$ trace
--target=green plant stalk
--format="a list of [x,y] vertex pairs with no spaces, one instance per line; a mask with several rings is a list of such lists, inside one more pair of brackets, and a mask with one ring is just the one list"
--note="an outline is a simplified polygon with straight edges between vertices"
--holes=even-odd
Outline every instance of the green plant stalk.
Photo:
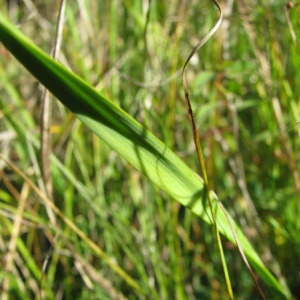
[[[66,106],[104,141],[158,186],[183,205],[189,208],[206,222],[212,225],[212,216],[207,206],[202,200],[205,194],[203,181],[177,156],[160,141],[125,112],[108,100],[85,82],[45,54],[0,14],[0,40],[9,51],[44,85]],[[266,269],[261,260],[247,239],[232,219],[231,220],[244,251],[252,265],[272,292],[288,298],[290,294],[288,290],[284,290],[270,272]],[[216,205],[215,212],[219,232],[235,244],[234,238],[224,212],[218,207],[215,193],[211,193],[211,197]]]
[[222,265],[229,299],[233,299],[233,293],[229,275],[224,252],[220,235],[218,228],[218,225],[215,213],[214,212],[214,207],[209,187],[209,184],[206,169],[203,153],[202,152],[201,143],[197,128],[194,118],[193,112],[190,100],[185,76],[186,67],[190,60],[203,46],[213,35],[219,27],[222,21],[223,17],[222,9],[219,4],[216,0],[212,0],[213,4],[216,6],[219,11],[220,15],[219,19],[212,29],[208,32],[206,36],[197,44],[190,54],[185,63],[182,70],[182,81],[187,107],[188,114],[190,121],[198,160],[202,174],[205,187],[204,191],[205,197],[208,201],[210,211],[212,218],[212,223],[216,240],[217,240],[217,243]]
[[111,267],[111,269],[115,271],[122,278],[127,282],[127,284],[137,291],[141,294],[143,294],[143,290],[134,279],[127,274],[122,268],[113,262],[113,260],[108,257],[103,250],[94,243],[90,238],[86,236],[84,232],[62,213],[57,206],[55,206],[51,200],[44,195],[42,193],[26,175],[21,171],[13,164],[7,160],[0,154],[0,159],[3,159],[9,167],[13,170],[25,181],[29,184],[29,185],[46,204],[64,221],[66,225],[84,241],[87,243],[94,252],[96,254]]
[[[42,275],[41,271],[32,257],[29,252],[28,249],[20,237],[17,240],[17,246],[18,252],[20,256],[24,263],[24,265],[27,269],[27,273],[28,271],[32,276],[36,282],[41,284],[41,287],[46,294],[47,295],[47,299],[54,299],[54,295],[49,286],[45,285],[43,281],[41,281]],[[10,229],[11,232],[12,228],[12,226],[8,219],[5,225]],[[26,299],[26,296],[24,296],[24,299]]]

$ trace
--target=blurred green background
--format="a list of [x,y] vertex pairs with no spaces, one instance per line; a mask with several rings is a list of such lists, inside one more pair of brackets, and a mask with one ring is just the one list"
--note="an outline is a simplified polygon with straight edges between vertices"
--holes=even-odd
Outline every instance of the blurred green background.
[[[36,193],[29,191],[14,264],[9,273],[5,266],[5,255],[8,251],[18,204],[18,195],[25,193],[26,184],[1,161],[0,202],[0,260],[1,264],[0,279],[9,278],[9,299],[27,299],[37,297],[47,299],[226,299],[227,295],[221,264],[212,228],[163,193],[101,141],[66,109],[53,98],[52,113],[52,150],[57,162],[52,165],[55,205],[140,284],[146,295],[141,295],[130,288],[103,262],[94,256],[89,246],[61,223],[51,224],[46,210]],[[191,61],[187,69],[187,82],[205,157],[210,185],[251,242],[266,265],[283,286],[287,286],[295,299],[300,299],[300,198],[299,153],[300,116],[299,97],[300,75],[299,19],[300,6],[296,3],[277,0],[261,1],[254,0],[240,1],[222,0],[224,20],[216,34]],[[67,2],[59,61],[91,84],[150,130],[173,150],[198,174],[199,169],[183,94],[180,74],[184,63],[193,48],[208,32],[218,20],[218,12],[211,1],[159,0],[76,0]],[[40,167],[40,154],[32,144],[32,139],[39,141],[42,87],[0,44],[0,151],[17,165],[43,190]],[[59,1],[0,1],[1,10],[28,36],[46,52],[50,53],[53,46],[59,7]],[[224,239],[225,254],[236,299],[258,299],[257,294],[237,250]],[[264,292],[269,294],[262,284]]]

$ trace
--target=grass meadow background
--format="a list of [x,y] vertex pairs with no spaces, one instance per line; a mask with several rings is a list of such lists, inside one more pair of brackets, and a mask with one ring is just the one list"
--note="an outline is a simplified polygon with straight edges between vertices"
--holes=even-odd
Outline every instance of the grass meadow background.
[[[61,211],[139,284],[144,293],[133,290],[104,262],[94,255],[89,245],[57,219],[55,226],[40,199],[17,174],[0,161],[0,275],[4,299],[227,299],[227,293],[220,259],[212,228],[161,191],[114,152],[58,102],[53,98],[51,131],[53,160],[52,173],[54,201]],[[299,168],[300,108],[299,103],[300,71],[300,5],[279,0],[259,1],[255,0],[241,1],[222,0],[221,4],[225,16],[220,29],[191,61],[187,69],[187,82],[205,157],[210,186],[249,239],[268,268],[295,299],[300,299],[300,181]],[[173,0],[166,1],[150,0],[75,0],[67,2],[59,61],[92,85],[151,131],[198,173],[199,169],[185,104],[180,74],[184,63],[193,48],[218,20],[218,12],[211,1]],[[40,136],[42,87],[0,44],[0,152],[12,161],[44,192],[40,166],[40,153],[32,145],[32,140],[38,141]],[[59,7],[58,1],[0,1],[1,10],[45,52],[50,53],[53,46]],[[224,238],[223,242],[235,299],[257,299],[258,295],[236,248]],[[21,229],[17,234],[17,248],[12,265],[7,265],[7,255],[14,232],[14,219],[18,216],[19,200],[26,197]],[[267,296],[270,292],[261,284]]]

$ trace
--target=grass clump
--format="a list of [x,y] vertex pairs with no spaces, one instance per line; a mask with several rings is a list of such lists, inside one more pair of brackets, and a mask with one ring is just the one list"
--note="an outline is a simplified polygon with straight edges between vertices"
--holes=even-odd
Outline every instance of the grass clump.
[[[30,184],[1,162],[1,250],[7,262],[1,273],[7,297],[24,299],[38,295],[44,299],[64,298],[119,299],[128,298],[225,299],[227,295],[219,256],[211,227],[160,189],[120,157],[58,102],[54,101],[52,109],[52,159],[53,201],[63,216],[67,217],[84,235],[79,236],[74,227],[67,226],[44,205]],[[247,3],[223,4],[225,19],[221,29],[192,62],[187,74],[196,123],[199,129],[211,188],[215,190],[231,215],[251,242],[268,268],[276,277],[285,291],[297,298],[299,294],[299,180],[297,165],[298,134],[299,108],[297,102],[299,96],[297,11],[297,6],[289,9],[275,1],[259,6],[255,0]],[[198,168],[180,80],[180,72],[187,57],[201,35],[205,35],[217,20],[209,2],[185,4],[171,0],[168,5],[158,1],[143,2],[137,1],[79,1],[66,7],[60,54],[58,60],[100,91],[172,148],[195,172]],[[8,158],[33,181],[42,193],[46,190],[41,175],[39,144],[41,86],[1,47],[0,66],[1,88],[1,153]],[[45,0],[42,5],[37,1],[36,6],[29,7],[24,4],[10,8],[11,17],[31,39],[46,52],[50,53],[55,32],[56,8],[50,9]],[[257,294],[237,250],[224,239],[225,253],[234,293],[237,298],[253,299]],[[135,282],[131,285],[102,258],[99,248]],[[272,291],[263,286],[266,295],[272,295]],[[22,219],[18,226],[17,217]]]

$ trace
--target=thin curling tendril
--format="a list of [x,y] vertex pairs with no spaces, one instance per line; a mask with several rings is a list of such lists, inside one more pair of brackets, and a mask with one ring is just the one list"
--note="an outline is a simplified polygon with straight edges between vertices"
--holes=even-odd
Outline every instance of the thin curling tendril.
[[[205,186],[205,195],[208,200],[210,211],[212,216],[215,233],[221,258],[228,294],[230,299],[233,299],[233,294],[229,277],[226,263],[218,227],[216,218],[210,193],[208,179],[205,165],[204,158],[201,147],[200,139],[195,122],[187,86],[185,75],[186,68],[190,60],[203,46],[214,34],[219,28],[222,22],[223,16],[222,10],[220,4],[215,0],[211,0],[218,10],[220,14],[219,18],[216,24],[209,32],[194,48],[188,57],[183,67],[182,72],[182,81],[188,114],[191,124],[193,133],[193,137],[196,149],[198,160],[202,174]],[[227,220],[230,226],[235,242],[243,260],[247,270],[251,277],[259,294],[262,299],[266,299],[257,281],[249,263],[245,255],[236,233],[230,220],[229,215],[225,208],[218,198],[218,203],[224,213]]]

